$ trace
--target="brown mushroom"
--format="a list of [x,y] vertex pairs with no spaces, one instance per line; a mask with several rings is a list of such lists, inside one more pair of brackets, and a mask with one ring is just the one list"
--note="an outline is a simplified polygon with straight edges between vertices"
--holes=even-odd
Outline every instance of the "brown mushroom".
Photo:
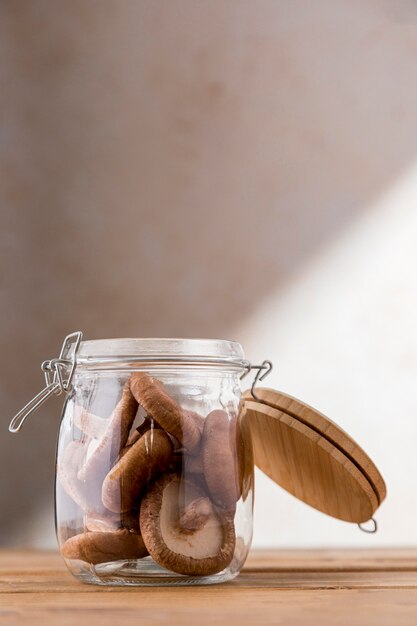
[[160,425],[150,416],[145,416],[144,421],[131,432],[125,445],[132,445],[144,434],[148,431],[152,429],[161,429]]
[[237,418],[229,419],[228,414],[222,410],[214,410],[206,417],[203,435],[202,453],[205,479],[212,499],[214,503],[225,510],[233,512],[241,493],[242,470],[240,469],[241,461],[241,452],[240,447],[242,442],[236,438]]
[[104,507],[101,500],[100,490],[93,485],[88,485],[79,480],[77,476],[79,468],[82,464],[86,450],[86,445],[81,441],[75,440],[69,442],[58,459],[57,472],[58,482],[66,492],[83,511],[96,511],[94,512],[104,511]]
[[129,436],[124,449],[131,446],[139,440],[143,433],[140,433],[138,429],[135,429]]
[[193,456],[185,453],[183,456],[183,473],[186,478],[189,474],[200,475],[204,475],[204,468],[202,455],[201,453],[197,455]]
[[124,529],[110,532],[88,532],[76,535],[67,540],[61,548],[61,553],[64,558],[69,559],[78,559],[91,564],[96,564],[120,560],[137,559],[145,557],[148,553],[141,536],[137,533]]
[[174,451],[173,459],[167,471],[171,473],[176,473],[182,476],[183,479],[187,479],[198,486],[204,491],[208,493],[204,475],[204,471],[201,454],[196,455],[192,455],[183,449]]
[[57,525],[56,532],[59,544],[60,545],[66,542],[67,539],[74,536],[74,535],[83,533],[84,529],[80,523],[80,519],[78,517],[74,519],[67,519],[64,523]]
[[235,534],[232,516],[218,511],[201,488],[189,480],[183,479],[176,473],[164,475],[149,487],[142,500],[140,511],[140,524],[143,540],[152,558],[161,566],[177,573],[192,576],[208,576],[221,571],[226,568],[232,559],[235,545]]
[[90,512],[84,515],[84,526],[85,530],[90,531],[103,532],[124,529],[136,532],[140,534],[139,523],[139,510],[133,508],[133,510],[123,513],[118,514],[108,511],[104,513]]
[[173,452],[173,445],[168,435],[161,429],[149,430],[134,444],[128,450],[110,471],[103,482],[102,491],[102,499],[104,506],[115,513],[129,511],[137,505],[143,490],[149,482],[153,480],[166,470],[172,460]]
[[100,485],[110,468],[116,461],[120,451],[125,445],[129,435],[130,430],[135,418],[138,405],[130,390],[129,380],[123,387],[122,396],[113,413],[109,420],[106,430],[97,447],[81,468],[78,475],[79,479],[86,482],[92,482],[96,485]]
[[[182,472],[183,477],[191,476],[192,481],[201,480],[204,486],[204,470],[202,454],[202,438],[200,441],[200,445],[194,449],[192,454],[186,449],[182,447],[176,449],[174,444],[174,446],[176,465],[175,469]],[[187,410],[183,413],[195,422],[201,434],[203,433],[205,418],[196,412]]]
[[202,434],[204,427],[205,418],[197,412],[188,410],[183,410],[184,414],[188,417],[192,419],[195,423],[200,432],[200,434]]
[[176,401],[170,397],[161,381],[143,372],[136,372],[132,374],[130,382],[132,393],[140,405],[158,422],[160,426],[177,439],[180,444],[191,452],[198,449],[201,437],[201,432],[195,420],[189,414],[189,412],[183,411]]
[[199,530],[205,526],[208,521],[213,515],[213,506],[209,498],[204,496],[202,496],[187,504],[179,518],[178,525],[180,532],[189,533]]

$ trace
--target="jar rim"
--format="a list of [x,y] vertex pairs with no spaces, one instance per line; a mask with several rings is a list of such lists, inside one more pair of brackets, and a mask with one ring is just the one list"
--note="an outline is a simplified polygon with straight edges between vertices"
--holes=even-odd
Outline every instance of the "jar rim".
[[244,369],[248,367],[248,362],[245,357],[241,344],[235,341],[218,339],[158,338],[116,338],[81,341],[77,355],[77,366],[87,367],[133,363],[192,365],[229,366],[235,368]]

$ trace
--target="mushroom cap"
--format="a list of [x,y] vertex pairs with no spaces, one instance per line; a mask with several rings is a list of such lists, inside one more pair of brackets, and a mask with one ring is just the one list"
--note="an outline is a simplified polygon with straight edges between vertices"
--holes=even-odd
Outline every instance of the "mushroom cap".
[[202,434],[204,427],[205,417],[204,417],[200,414],[194,411],[190,410],[183,410],[183,413],[194,421],[201,434]]
[[118,457],[120,450],[125,446],[138,409],[138,404],[131,392],[130,387],[130,382],[126,381],[122,391],[122,395],[111,416],[107,422],[107,427],[96,448],[80,469],[78,475],[79,479],[86,482],[90,482],[94,484],[101,483],[106,475],[110,467],[114,464]]
[[67,540],[61,548],[61,553],[64,558],[81,560],[91,564],[96,564],[127,559],[136,559],[145,557],[148,553],[142,539],[140,534],[125,529],[107,532],[87,532],[76,535]]
[[[164,475],[150,487],[142,500],[140,512],[140,525],[144,543],[153,559],[160,565],[176,573],[194,576],[205,576],[217,573],[225,569],[232,559],[235,546],[235,530],[232,516],[220,512],[214,509],[203,489],[187,479],[182,479],[179,474],[173,473]],[[193,523],[191,515],[194,504],[199,507],[197,523]],[[181,527],[181,518],[185,524]]]
[[191,452],[197,449],[199,445],[201,437],[201,433],[195,418],[186,411],[183,411],[179,405],[167,392],[162,382],[155,378],[143,372],[136,372],[132,374],[130,381],[131,390],[138,403],[157,421],[159,425],[178,440],[182,446],[186,448]]
[[125,513],[113,513],[109,511],[103,513],[91,512],[84,514],[84,529],[87,531],[104,532],[113,531],[121,529],[125,529],[136,532],[140,535],[139,522],[139,510],[134,509]]
[[166,470],[173,457],[173,445],[168,435],[162,429],[148,430],[136,443],[134,443],[107,474],[102,486],[102,500],[105,507],[115,513],[128,511],[138,506],[138,501],[146,485]]
[[151,417],[147,415],[145,415],[141,424],[136,427],[129,435],[126,445],[127,446],[133,445],[136,441],[148,431],[152,429],[161,429],[160,425]]
[[202,454],[200,451],[200,454],[196,456],[196,455],[183,454],[183,462],[182,460],[183,468],[183,473],[186,478],[189,474],[198,475],[204,477],[204,467]]
[[222,410],[214,410],[206,417],[203,435],[203,461],[205,478],[211,497],[215,504],[224,509],[232,511],[241,494],[242,488],[242,440],[237,435],[237,418],[233,417],[230,420],[228,414]]

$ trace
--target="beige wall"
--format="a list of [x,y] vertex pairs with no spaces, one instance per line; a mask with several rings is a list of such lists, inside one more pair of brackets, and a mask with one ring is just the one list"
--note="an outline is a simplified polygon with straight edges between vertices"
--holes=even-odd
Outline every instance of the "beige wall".
[[[403,440],[390,437],[389,422],[399,399],[395,382],[400,385],[404,440],[413,442],[417,400],[411,388],[417,369],[415,354],[409,348],[417,306],[415,291],[417,267],[413,253],[415,191],[408,192],[417,153],[417,10],[413,2],[358,0],[165,0],[4,0],[0,5],[1,320],[2,324],[0,542],[51,545],[54,448],[61,402],[54,400],[14,438],[5,431],[10,416],[41,387],[40,361],[56,354],[65,333],[80,328],[88,338],[119,336],[228,336],[244,341],[249,358],[271,357],[279,364],[274,383],[321,406],[363,441],[387,472],[392,499],[381,512],[385,527],[381,542],[414,541],[413,514],[408,514],[417,469],[410,446],[401,454]],[[352,543],[363,541],[353,529],[322,518],[260,479],[256,507],[258,544]],[[396,219],[398,195],[385,195],[406,173],[406,201]],[[402,263],[384,265],[393,230]],[[272,502],[278,518],[288,520],[277,529],[265,513]],[[379,286],[378,297],[372,299],[362,277]],[[401,327],[391,342],[385,340],[399,319]],[[363,347],[378,346],[370,357]]]

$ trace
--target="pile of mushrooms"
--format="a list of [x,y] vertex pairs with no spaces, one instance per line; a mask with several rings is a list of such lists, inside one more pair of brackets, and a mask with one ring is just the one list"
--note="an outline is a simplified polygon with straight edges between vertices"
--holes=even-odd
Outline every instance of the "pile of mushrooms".
[[[176,573],[192,576],[207,576],[220,572],[229,565],[235,550],[234,516],[237,502],[247,487],[248,477],[244,462],[244,444],[237,417],[230,417],[224,410],[214,410],[204,418],[196,413],[184,410],[168,393],[161,381],[143,372],[135,372],[124,386],[121,398],[109,420],[85,413],[77,415],[76,423],[86,436],[94,440],[94,450],[85,460],[84,445],[77,441],[70,442],[64,451],[58,470],[58,477],[63,488],[84,512],[84,531],[67,539],[60,550],[65,559],[80,559],[93,565],[110,561],[142,558],[149,555],[161,566]],[[147,414],[138,428],[133,428],[139,406]]]

